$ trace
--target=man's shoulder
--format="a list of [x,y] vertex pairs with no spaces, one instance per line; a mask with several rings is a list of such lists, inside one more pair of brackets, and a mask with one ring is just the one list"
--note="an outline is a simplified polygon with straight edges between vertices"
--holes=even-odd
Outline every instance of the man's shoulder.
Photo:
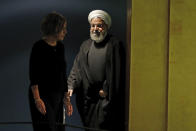
[[122,44],[122,40],[121,42],[116,36],[110,35],[110,41],[109,39],[110,43],[112,43],[113,46],[118,46]]
[[110,40],[114,41],[118,41],[118,38],[117,37],[113,35],[109,35],[110,39]]
[[81,46],[81,48],[89,48],[92,43],[92,40],[90,38],[84,41],[83,42]]

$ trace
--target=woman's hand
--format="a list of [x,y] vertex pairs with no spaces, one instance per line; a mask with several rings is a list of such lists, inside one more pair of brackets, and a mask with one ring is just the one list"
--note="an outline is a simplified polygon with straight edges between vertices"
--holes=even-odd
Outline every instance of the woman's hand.
[[41,114],[45,115],[46,113],[46,108],[44,103],[42,99],[38,98],[40,99],[35,99],[35,101],[36,107]]
[[66,92],[64,98],[64,103],[66,107],[66,112],[68,116],[71,116],[73,112],[73,108],[70,100],[70,94]]
[[34,99],[36,107],[41,114],[45,115],[46,113],[46,108],[44,103],[42,99],[40,99],[39,91],[38,86],[39,85],[32,85],[32,87],[31,87]]

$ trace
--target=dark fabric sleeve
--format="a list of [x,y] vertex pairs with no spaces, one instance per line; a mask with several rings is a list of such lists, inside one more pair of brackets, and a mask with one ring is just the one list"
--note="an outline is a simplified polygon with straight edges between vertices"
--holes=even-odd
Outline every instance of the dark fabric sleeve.
[[112,118],[118,120],[113,123],[113,124],[118,125],[117,128],[122,129],[124,128],[124,109],[125,109],[124,106],[125,100],[124,102],[125,90],[125,54],[122,42],[119,42],[115,44],[113,51],[113,70],[112,68],[113,75],[113,79],[112,94],[110,104],[111,104],[112,114]]
[[68,89],[72,89],[73,90],[78,87],[80,86],[81,82],[81,77],[80,70],[79,61],[82,54],[82,48],[80,48],[80,50],[75,59],[74,62],[73,66],[71,70],[67,81],[68,85]]
[[111,47],[112,52],[111,52],[112,57],[110,58],[111,60],[111,79],[110,77],[109,81],[112,81],[108,83],[112,85],[110,85],[109,94],[109,101],[113,103],[117,103],[115,101],[119,95],[120,90],[121,90],[122,68],[122,62],[121,49],[122,49],[120,44],[123,44],[118,41],[119,40],[114,40],[113,42],[113,46]]
[[124,92],[125,86],[125,67],[126,69],[125,64],[125,52],[123,47],[123,43],[122,42],[118,42],[118,45],[117,43],[114,49],[114,58],[113,56],[114,60],[113,59],[114,63],[114,70],[113,68],[114,76],[113,80],[114,82],[114,86],[115,88],[114,95],[119,97],[119,95],[123,95],[122,93]]
[[40,62],[39,55],[39,49],[34,45],[31,52],[30,57],[29,70],[30,82],[30,86],[35,85],[37,85],[39,82],[39,75],[40,77],[39,71],[40,73],[39,64],[39,60]]

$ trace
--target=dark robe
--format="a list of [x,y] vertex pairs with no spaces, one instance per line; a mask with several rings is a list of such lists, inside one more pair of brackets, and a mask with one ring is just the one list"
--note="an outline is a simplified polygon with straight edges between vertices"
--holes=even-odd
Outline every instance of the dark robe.
[[[88,127],[100,129],[105,129],[115,131],[124,131],[124,89],[125,91],[124,73],[125,65],[124,60],[125,58],[122,43],[112,36],[108,35],[103,42],[105,42],[108,44],[106,54],[105,80],[102,82],[94,82],[89,71],[88,62],[88,56],[89,50],[93,41],[90,39],[84,41],[80,48],[79,52],[75,59],[72,69],[68,78],[68,89],[74,89],[74,93],[76,93],[76,102],[78,109],[80,115],[84,125]],[[99,89],[103,89],[107,96],[103,98],[99,96]]]

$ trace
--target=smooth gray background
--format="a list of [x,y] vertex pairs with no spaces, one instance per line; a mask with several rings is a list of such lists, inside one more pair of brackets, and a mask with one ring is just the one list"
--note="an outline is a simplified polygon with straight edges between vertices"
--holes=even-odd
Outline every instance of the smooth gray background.
[[[67,17],[68,23],[68,32],[67,36],[63,42],[65,44],[66,52],[66,57],[68,65],[67,72],[69,73],[75,57],[83,40],[89,38],[89,24],[87,18],[90,11],[94,9],[104,9],[111,15],[112,19],[112,28],[110,31],[117,37],[125,43],[126,35],[126,0],[1,0],[0,3],[0,122],[31,122],[28,101],[28,89],[29,83],[28,72],[29,56],[32,46],[34,42],[41,38],[40,27],[40,22],[43,16],[53,11],[57,11]],[[26,125],[0,125],[0,131],[32,131],[32,126],[28,124]],[[66,119],[67,123],[71,124],[82,125],[77,110],[75,106],[75,95],[72,100],[74,107],[74,112],[72,117]],[[67,131],[82,131],[82,130],[74,128],[67,128]]]

